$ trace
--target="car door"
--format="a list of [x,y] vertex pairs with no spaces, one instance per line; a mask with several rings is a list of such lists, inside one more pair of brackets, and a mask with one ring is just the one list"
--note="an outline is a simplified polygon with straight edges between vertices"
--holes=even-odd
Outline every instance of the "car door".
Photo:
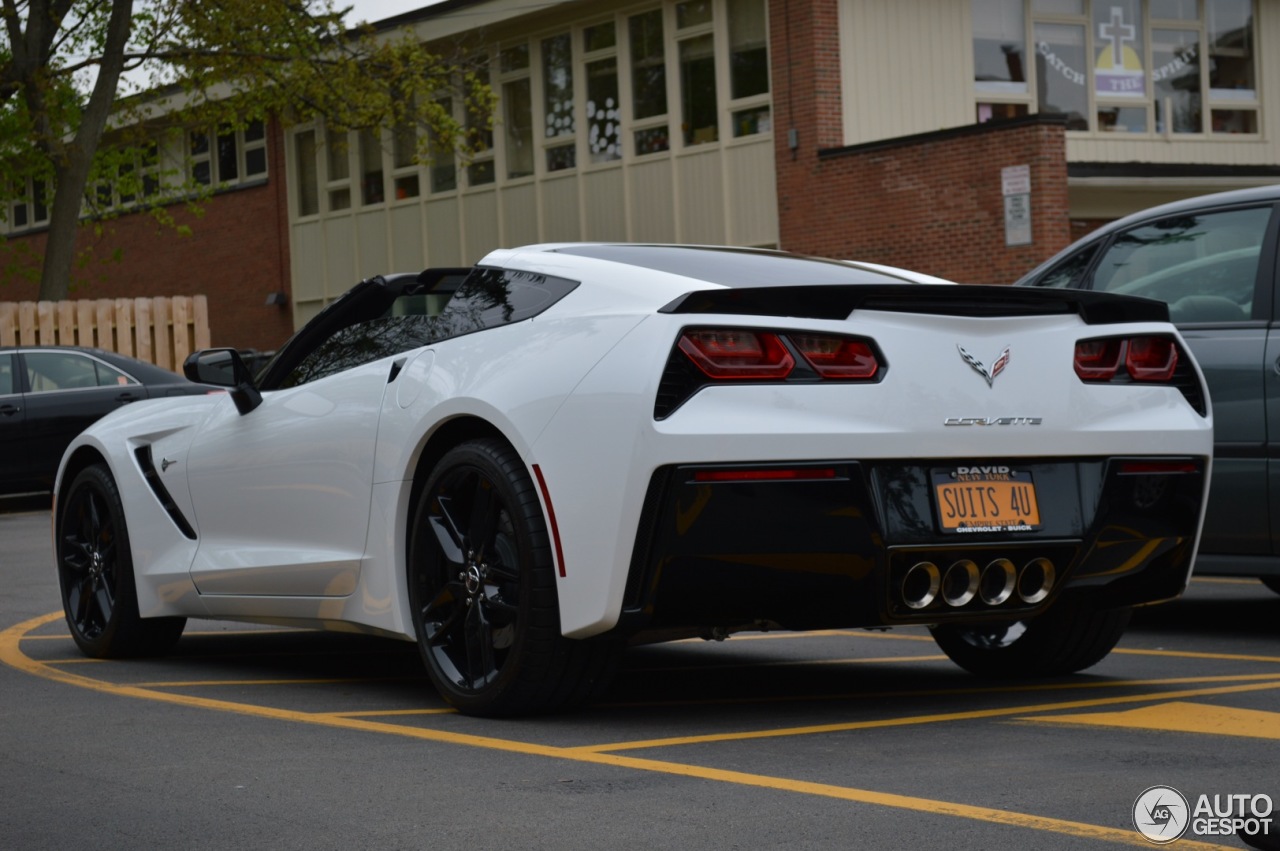
[[18,350],[19,366],[26,380],[26,391],[23,398],[25,444],[27,448],[27,461],[34,476],[51,483],[63,453],[72,440],[89,425],[108,413],[124,405],[147,397],[146,389],[136,379],[85,352],[62,349],[33,349]]
[[388,356],[422,344],[393,318],[381,318],[342,328],[321,342],[288,372],[277,389],[264,391],[261,405],[242,415],[228,397],[197,435],[186,458],[188,483],[201,540],[191,572],[196,586],[216,613],[215,595],[327,598],[347,596],[356,588],[364,555],[372,494],[375,448],[383,397],[398,369]]
[[0,493],[10,493],[22,489],[23,483],[30,473],[27,467],[28,454],[25,444],[25,413],[19,373],[16,364],[16,354],[4,351],[0,356],[0,447],[4,447],[0,454]]
[[1171,317],[1189,344],[1208,381],[1214,413],[1215,447],[1213,481],[1200,552],[1227,555],[1258,555],[1272,552],[1272,521],[1269,499],[1269,442],[1274,443],[1275,406],[1268,426],[1268,387],[1274,399],[1276,353],[1268,353],[1276,259],[1277,214],[1273,203],[1186,212],[1152,219],[1114,233],[1101,244],[1091,244],[1044,273],[1036,285],[1083,287],[1157,299],[1168,303]]

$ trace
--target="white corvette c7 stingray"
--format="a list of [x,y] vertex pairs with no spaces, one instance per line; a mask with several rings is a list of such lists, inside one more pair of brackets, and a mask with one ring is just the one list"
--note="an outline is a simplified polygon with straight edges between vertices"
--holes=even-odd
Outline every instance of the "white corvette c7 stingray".
[[285,345],[255,380],[231,349],[196,353],[186,363],[188,377],[230,388],[227,394],[138,402],[99,421],[72,443],[61,464],[55,500],[55,554],[68,624],[83,652],[98,657],[165,653],[191,616],[361,631],[417,641],[433,683],[460,711],[489,715],[547,711],[597,696],[625,643],[753,630],[928,625],[941,648],[960,666],[984,676],[1055,676],[1095,665],[1119,640],[1133,606],[1176,597],[1185,587],[1196,548],[1211,460],[1212,426],[1203,378],[1160,303],[1096,292],[918,284],[854,264],[741,248],[562,243],[491,252],[476,268],[370,278],[328,306]]

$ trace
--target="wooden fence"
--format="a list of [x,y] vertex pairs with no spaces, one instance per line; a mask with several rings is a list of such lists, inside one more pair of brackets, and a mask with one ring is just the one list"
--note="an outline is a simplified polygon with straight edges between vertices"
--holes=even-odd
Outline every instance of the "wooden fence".
[[192,351],[210,347],[207,297],[189,296],[31,302],[0,302],[0,345],[74,345],[100,348],[136,358],[179,373],[183,362]]

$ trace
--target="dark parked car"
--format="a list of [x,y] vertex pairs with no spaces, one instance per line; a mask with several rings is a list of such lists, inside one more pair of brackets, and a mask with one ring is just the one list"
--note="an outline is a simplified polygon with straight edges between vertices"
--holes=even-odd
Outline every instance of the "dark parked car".
[[124,404],[143,399],[207,393],[216,389],[191,382],[180,375],[133,358],[98,349],[34,346],[30,347],[0,347],[0,465],[0,495],[51,489],[64,448],[88,425]]
[[1171,319],[1177,324],[1206,375],[1215,416],[1215,449],[1211,493],[1196,569],[1202,575],[1256,576],[1280,594],[1280,396],[1280,300],[1277,296],[1277,233],[1280,228],[1280,186],[1268,186],[1204,196],[1148,209],[1111,223],[1065,249],[1018,281],[1018,285],[1094,289],[1158,299],[1168,303]]

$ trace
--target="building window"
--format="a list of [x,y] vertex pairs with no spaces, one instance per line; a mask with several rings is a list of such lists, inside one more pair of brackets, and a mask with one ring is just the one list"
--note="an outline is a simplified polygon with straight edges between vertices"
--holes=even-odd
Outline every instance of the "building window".
[[683,142],[686,147],[719,141],[719,107],[716,82],[715,41],[712,33],[713,13],[711,0],[688,0],[676,4],[677,42]]
[[[428,171],[429,175],[429,189],[432,194],[457,190],[457,170],[454,153],[451,147],[441,145],[435,133],[428,132],[428,149],[430,160]],[[453,115],[453,102],[451,98],[443,98],[438,102],[442,111],[449,115]]]
[[735,137],[772,132],[771,109],[768,100],[769,88],[769,68],[767,22],[767,6],[765,0],[727,0],[729,43],[729,56],[732,133]]
[[376,129],[363,129],[358,133],[361,192],[362,205],[367,206],[383,203],[386,199],[381,132]]
[[94,204],[84,206],[83,215],[92,215],[115,209],[122,209],[134,205],[140,197],[147,199],[155,197],[160,191],[159,158],[159,143],[153,140],[142,144],[115,166],[115,179],[96,183],[92,188]]
[[47,204],[47,182],[39,179],[26,178],[17,180],[13,189],[13,200],[8,203],[7,216],[8,231],[14,231],[47,225],[49,220],[49,210]]
[[495,182],[494,145],[494,137],[489,118],[468,110],[464,122],[465,138],[472,151],[472,159],[466,167],[467,185],[473,187],[491,184]]
[[583,29],[583,44],[585,53],[587,141],[588,154],[593,164],[621,159],[622,154],[621,129],[621,107],[619,89],[615,23],[611,21]]
[[663,25],[663,12],[660,8],[629,17],[628,25],[632,86],[632,118],[636,126],[633,135],[635,152],[641,155],[669,150],[669,141],[666,68]]
[[978,92],[1000,95],[1013,94],[1019,95],[1027,93],[1025,17],[1022,0],[973,0],[972,17],[975,88]]
[[203,131],[189,133],[187,153],[190,177],[193,183],[208,187],[233,185],[264,177],[267,171],[265,129],[263,122],[255,121],[240,129],[224,128],[213,134]]
[[[975,96],[978,121],[1037,112],[1060,112],[1068,115],[1068,130],[1174,137],[1191,135],[1258,134],[1260,123],[1256,80],[1254,0],[971,0]],[[1031,67],[1024,62],[1028,42],[1033,45]]]
[[505,130],[504,136],[507,177],[511,179],[532,176],[534,171],[533,110],[530,70],[529,44],[525,43],[503,50],[500,55],[499,66],[502,79],[501,96]]
[[350,173],[350,145],[347,133],[329,128],[326,132],[326,188],[328,203],[328,211],[333,212],[349,209],[351,205]]
[[297,213],[299,217],[319,214],[319,194],[318,185],[316,131],[310,129],[296,134],[294,138],[294,148],[297,173]]
[[718,106],[715,75],[714,42],[711,33],[697,37],[681,40],[679,46],[682,119],[683,138],[685,146],[694,146],[718,141]]
[[545,152],[547,171],[555,171],[574,168],[576,164],[576,149],[573,139],[576,129],[574,108],[572,42],[569,33],[541,40],[541,49],[543,76],[544,138],[555,142],[546,145]]
[[420,184],[417,160],[418,141],[417,126],[413,121],[406,120],[397,125],[392,132],[392,181],[394,189],[394,199],[401,200],[418,197],[420,193]]

